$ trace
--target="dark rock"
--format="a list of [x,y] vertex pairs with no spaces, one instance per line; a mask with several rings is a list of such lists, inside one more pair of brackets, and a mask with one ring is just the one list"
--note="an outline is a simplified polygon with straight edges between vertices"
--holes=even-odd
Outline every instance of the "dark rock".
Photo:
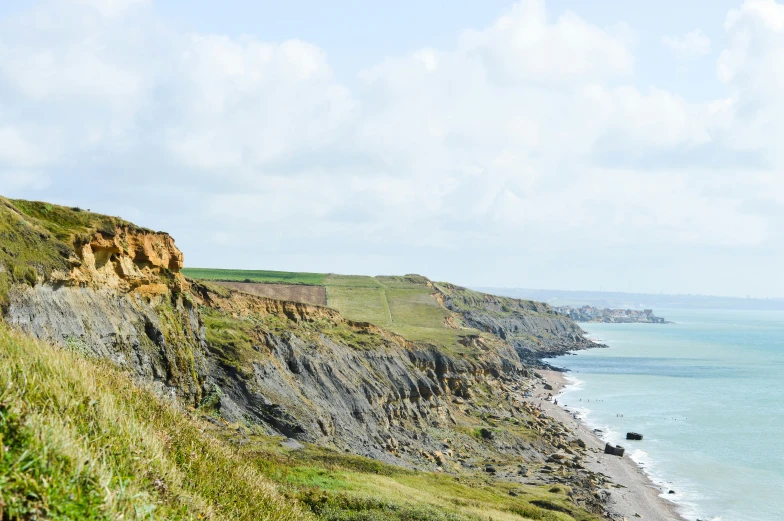
[[619,445],[612,446],[609,442],[605,446],[604,453],[607,454],[619,456],[623,457],[625,450],[623,447]]
[[482,438],[488,440],[492,440],[494,439],[494,435],[492,431],[486,428],[481,428],[479,432]]

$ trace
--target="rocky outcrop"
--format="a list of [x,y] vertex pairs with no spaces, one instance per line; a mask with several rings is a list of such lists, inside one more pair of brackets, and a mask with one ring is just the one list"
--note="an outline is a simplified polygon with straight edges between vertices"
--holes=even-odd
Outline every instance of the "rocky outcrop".
[[130,371],[143,381],[151,383],[163,393],[176,396],[191,404],[199,404],[204,376],[206,372],[206,347],[197,310],[183,296],[168,292],[152,296],[135,292],[123,293],[113,289],[98,289],[90,287],[58,287],[48,284],[42,284],[34,287],[16,286],[9,296],[9,306],[4,319],[10,324],[36,337],[90,356],[105,358]]
[[585,333],[574,321],[557,313],[547,304],[480,293],[448,284],[441,284],[437,286],[439,300],[448,309],[458,314],[466,325],[494,335],[515,348],[522,360],[528,363],[537,363],[542,358],[561,355],[571,351],[597,346],[584,337]]
[[126,227],[118,227],[113,230],[96,231],[90,238],[76,237],[74,241],[75,254],[69,258],[70,272],[57,272],[52,275],[52,280],[56,283],[128,291],[142,288],[149,293],[164,293],[173,283],[181,290],[185,280],[179,273],[183,265],[183,255],[169,235],[164,233],[157,233]]
[[[443,449],[443,442],[427,433],[433,429],[449,429],[455,426],[457,410],[453,399],[471,399],[479,385],[491,385],[500,378],[524,378],[528,373],[513,348],[505,344],[489,349],[478,359],[466,359],[457,355],[451,356],[431,346],[421,346],[371,324],[348,321],[331,309],[246,295],[194,282],[190,287],[199,302],[221,312],[224,322],[236,320],[256,328],[251,355],[244,368],[216,357],[211,360],[209,385],[218,390],[218,410],[227,420],[263,424],[270,433],[282,433],[288,437],[320,444],[404,466],[438,466],[438,462],[422,458]],[[367,337],[367,348],[357,349],[329,332],[332,327],[339,327],[342,333]],[[268,325],[270,318],[287,320],[286,331],[275,331]]]

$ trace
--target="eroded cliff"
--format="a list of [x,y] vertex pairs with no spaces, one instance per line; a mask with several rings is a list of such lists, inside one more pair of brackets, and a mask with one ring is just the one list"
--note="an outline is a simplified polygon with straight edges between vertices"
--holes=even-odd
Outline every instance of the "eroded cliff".
[[440,283],[434,286],[438,291],[436,296],[445,307],[459,315],[467,326],[492,334],[515,348],[523,361],[535,364],[542,358],[559,355],[575,350],[596,347],[593,343],[585,338],[585,332],[572,320],[555,312],[552,307],[544,303],[503,297],[481,293],[450,284]]
[[41,339],[94,356],[108,358],[164,391],[194,404],[199,403],[206,369],[206,346],[197,309],[192,305],[185,280],[179,272],[184,257],[169,235],[137,227],[120,219],[48,204],[0,199],[0,257],[2,294],[0,298],[6,322]]
[[[169,235],[139,228],[121,220],[52,205],[1,200],[0,222],[4,320],[25,332],[87,355],[108,358],[165,394],[173,395],[220,421],[258,426],[268,432],[408,467],[460,473],[480,470],[491,464],[505,471],[505,479],[523,482],[537,476],[543,483],[569,479],[576,467],[560,463],[557,478],[545,462],[551,454],[569,449],[570,434],[561,428],[549,428],[521,399],[533,375],[525,361],[537,356],[586,347],[580,328],[566,318],[555,315],[547,305],[483,295],[448,284],[434,284],[423,277],[407,284],[424,284],[444,310],[445,326],[460,331],[459,344],[448,349],[430,342],[411,340],[370,323],[347,320],[334,309],[261,297],[181,277],[183,256]],[[580,501],[593,501],[587,493]]]

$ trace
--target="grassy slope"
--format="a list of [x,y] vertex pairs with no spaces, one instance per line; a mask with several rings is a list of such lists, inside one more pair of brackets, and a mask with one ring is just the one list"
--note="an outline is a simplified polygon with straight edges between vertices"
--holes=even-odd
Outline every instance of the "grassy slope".
[[[259,435],[243,427],[219,428],[175,407],[134,384],[128,377],[104,362],[86,359],[12,332],[0,322],[0,470],[0,519],[178,519],[374,521],[459,521],[539,519],[549,521],[592,520],[593,516],[575,509],[562,487],[545,488],[489,482],[485,476],[455,478],[444,474],[418,473],[313,446],[291,453],[278,445],[278,439]],[[241,436],[243,444],[233,443]],[[508,494],[513,488],[519,496]]]
[[105,363],[91,361],[10,332],[5,325],[0,325],[0,434],[0,510],[4,510],[2,519],[109,519],[153,519],[300,520],[308,517],[278,494],[275,487],[253,466],[223,444],[203,432],[203,427],[141,388]]
[[[485,476],[463,477],[412,472],[316,447],[285,455],[277,440],[257,435],[244,428],[218,429],[195,414],[178,410],[141,388],[106,362],[90,360],[10,332],[0,320],[0,519],[253,519],[280,520],[317,518],[330,521],[457,521],[537,519],[559,521],[594,519],[574,508],[561,488],[548,489],[490,482]],[[52,270],[65,268],[74,243],[98,230],[113,231],[117,225],[135,227],[119,219],[44,203],[0,200],[0,285],[47,276]],[[372,320],[416,340],[436,341],[454,346],[456,332],[445,327],[446,311],[436,304],[423,280],[401,277],[347,277],[263,272],[258,276],[285,282],[327,284],[336,307],[355,320]],[[239,361],[246,356],[257,325],[229,323],[223,315],[204,316],[213,345],[222,358]],[[326,334],[361,349],[378,341],[330,324],[313,323],[305,334]],[[247,431],[243,446],[226,440],[227,432]],[[285,330],[290,324],[272,322],[264,327]],[[508,494],[513,487],[518,497]]]
[[420,276],[381,276],[377,277],[328,275],[323,282],[327,287],[328,305],[336,309],[344,316],[353,320],[370,322],[390,330],[416,342],[427,342],[452,351],[461,350],[458,339],[465,334],[478,334],[478,331],[465,329],[459,330],[448,327],[446,321],[451,314],[432,297],[434,290],[427,286],[427,280]]

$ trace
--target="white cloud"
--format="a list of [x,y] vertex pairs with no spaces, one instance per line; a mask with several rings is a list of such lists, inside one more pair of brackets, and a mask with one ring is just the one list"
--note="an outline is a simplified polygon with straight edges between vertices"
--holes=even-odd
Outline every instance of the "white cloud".
[[466,30],[460,39],[460,51],[467,55],[475,54],[482,60],[489,75],[500,82],[560,82],[629,74],[633,67],[633,57],[623,35],[614,35],[584,21],[574,13],[568,11],[552,22],[544,0],[522,0],[485,30]]
[[702,57],[710,53],[711,49],[711,40],[701,29],[697,29],[682,36],[664,36],[662,41],[665,46],[671,49],[679,60],[687,60]]
[[172,122],[167,138],[171,149],[180,161],[187,165],[206,169],[227,168],[240,169],[274,167],[301,154],[312,153],[330,146],[342,136],[343,127],[352,116],[354,103],[347,90],[335,81],[324,54],[317,46],[294,40],[273,44],[263,43],[251,38],[238,40],[214,35],[194,35],[187,39],[175,64],[178,74],[176,106],[182,118]]
[[728,147],[754,152],[765,159],[770,168],[784,168],[784,152],[780,145],[784,131],[784,98],[780,95],[784,88],[784,64],[781,59],[784,48],[784,5],[773,1],[758,0],[744,2],[741,7],[729,13],[725,24],[729,45],[721,52],[717,65],[718,77],[725,83],[731,96],[731,103],[723,109],[727,114],[723,127]]
[[[323,254],[333,248],[359,257],[389,248],[415,259],[421,250],[444,252],[463,246],[477,256],[496,250],[524,258],[529,248],[562,248],[564,244],[658,249],[761,247],[775,239],[775,221],[747,201],[780,199],[784,186],[769,169],[782,164],[778,144],[784,134],[784,104],[777,99],[784,85],[782,5],[772,2],[748,2],[726,19],[729,45],[718,61],[718,74],[729,90],[726,98],[695,104],[673,91],[635,85],[635,42],[628,26],[598,27],[572,12],[552,13],[541,0],[522,0],[486,27],[464,30],[453,47],[427,47],[386,59],[358,73],[357,87],[349,88],[334,73],[324,49],[302,40],[271,42],[259,37],[180,32],[164,26],[142,0],[109,2],[58,0],[43,5],[11,23],[0,24],[0,91],[7,95],[0,106],[0,166],[4,185],[42,189],[50,181],[54,197],[76,177],[82,190],[71,195],[105,202],[108,212],[135,199],[134,214],[167,220],[193,234],[191,256],[206,255],[215,242],[260,252],[283,252],[307,243]],[[706,55],[711,43],[700,30],[664,42],[681,57]],[[741,156],[742,168],[727,162]]]

